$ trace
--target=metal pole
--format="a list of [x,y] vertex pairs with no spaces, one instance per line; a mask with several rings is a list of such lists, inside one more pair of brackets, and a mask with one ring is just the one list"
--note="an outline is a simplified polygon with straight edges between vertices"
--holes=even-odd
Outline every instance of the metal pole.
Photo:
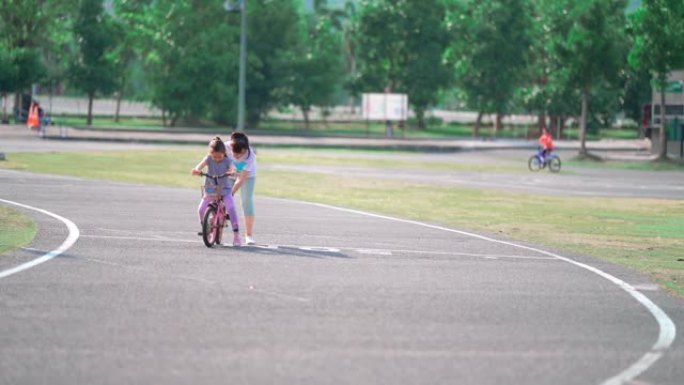
[[239,76],[238,115],[237,130],[243,131],[245,127],[245,98],[246,76],[246,55],[247,33],[247,0],[241,0],[241,27],[240,50]]

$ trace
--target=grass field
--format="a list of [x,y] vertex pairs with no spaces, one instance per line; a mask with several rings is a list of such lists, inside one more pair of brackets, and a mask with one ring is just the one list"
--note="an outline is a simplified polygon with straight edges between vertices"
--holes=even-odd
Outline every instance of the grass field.
[[[348,122],[326,121],[312,121],[309,128],[305,130],[303,121],[264,119],[257,128],[250,129],[250,131],[266,134],[328,136],[375,137],[385,137],[386,133],[385,123],[379,122]],[[402,127],[395,124],[394,135],[399,138],[433,139],[446,138],[472,138],[473,125],[454,122],[445,123],[438,119],[429,119],[425,129],[417,129],[413,121]],[[100,129],[122,129],[164,131],[185,130],[196,130],[204,132],[215,132],[219,133],[229,131],[228,127],[220,127],[208,122],[205,126],[197,127],[188,127],[180,122],[178,127],[163,127],[161,118],[140,118],[122,117],[118,123],[111,117],[95,117],[91,128]],[[495,135],[499,138],[518,138],[522,139],[537,136],[538,129],[532,125],[517,125],[515,126],[506,126]],[[638,131],[634,129],[601,129],[598,134],[590,134],[586,137],[590,140],[607,139],[638,139]],[[82,116],[58,116],[54,118],[55,124],[79,128],[86,128],[86,118]],[[578,128],[569,128],[564,131],[567,138],[575,140],[579,138]],[[480,132],[480,137],[489,137],[493,135],[491,126],[483,125]]]
[[[574,198],[500,192],[491,190],[447,187],[399,181],[366,179],[299,172],[279,172],[264,168],[260,171],[257,194],[325,203],[484,232],[580,254],[595,256],[648,273],[659,283],[684,297],[684,224],[684,201],[669,200],[610,198]],[[133,152],[10,154],[8,161],[0,163],[0,167],[89,178],[193,188],[199,185],[198,180],[189,176],[189,171],[204,154],[204,147],[191,150],[181,150]],[[280,152],[276,154],[260,154],[259,161],[262,165],[289,165],[293,171],[302,165],[341,165],[359,167],[413,168],[424,169],[436,168],[481,171],[516,172],[509,169],[437,162],[405,164],[401,161],[392,161],[379,166],[377,161],[340,159],[325,152],[311,152],[296,158]],[[90,164],[84,169],[81,164]]]
[[37,229],[35,223],[29,218],[17,211],[5,206],[0,205],[0,255],[26,245],[35,237]]

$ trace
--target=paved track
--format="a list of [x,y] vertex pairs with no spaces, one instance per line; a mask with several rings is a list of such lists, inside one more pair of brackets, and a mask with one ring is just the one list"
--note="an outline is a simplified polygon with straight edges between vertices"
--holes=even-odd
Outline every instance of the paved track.
[[[347,156],[358,158],[428,162],[487,165],[519,168],[520,172],[478,172],[459,170],[431,170],[391,169],[318,166],[295,166],[290,165],[270,166],[271,169],[341,175],[390,179],[411,180],[416,182],[450,186],[458,186],[560,196],[630,197],[637,198],[684,199],[684,171],[663,171],[655,172],[634,170],[596,169],[564,166],[561,174],[553,174],[545,170],[535,173],[528,172],[526,162],[531,153],[527,150],[490,150],[479,152],[462,152],[443,154],[426,154],[422,153],[408,154],[358,153],[350,154],[334,152],[332,156],[339,157]],[[163,148],[163,146],[147,144],[42,140],[27,135],[26,130],[3,131],[0,152],[82,151],[96,148],[98,151]],[[563,159],[571,159],[577,152],[567,150],[558,152]],[[285,151],[272,148],[260,148],[262,153],[282,153]],[[286,150],[286,154],[292,154],[292,150]]]
[[[65,254],[31,269],[0,279],[0,384],[151,383],[176,384],[270,384],[279,383],[346,384],[599,384],[625,371],[647,353],[664,356],[637,379],[643,384],[681,384],[684,377],[684,346],[679,336],[668,349],[649,352],[662,331],[651,313],[616,284],[589,271],[544,254],[441,229],[296,202],[259,198],[258,239],[264,247],[206,249],[195,234],[198,191],[150,187],[0,171],[0,198],[46,209],[72,220],[80,230],[80,239]],[[0,272],[31,260],[60,245],[69,234],[63,223],[37,212],[20,209],[39,223],[40,233],[30,248],[0,257]],[[684,302],[655,290],[644,276],[590,258],[575,257],[642,289],[680,328],[684,319]]]

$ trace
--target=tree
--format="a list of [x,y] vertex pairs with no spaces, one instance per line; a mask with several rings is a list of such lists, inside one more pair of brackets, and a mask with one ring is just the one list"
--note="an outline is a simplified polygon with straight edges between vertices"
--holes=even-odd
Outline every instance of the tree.
[[299,46],[294,50],[288,53],[285,59],[289,64],[287,70],[285,91],[286,95],[284,100],[298,106],[301,110],[305,120],[305,127],[309,130],[309,113],[312,106],[328,106],[333,104],[333,99],[336,93],[340,89],[343,72],[342,68],[341,45],[340,36],[333,27],[333,19],[324,13],[308,19],[300,38]]
[[117,44],[114,48],[111,56],[115,69],[116,99],[117,97],[114,122],[119,122],[121,104],[129,76],[129,70],[132,63],[142,52],[142,44],[137,43],[142,41],[144,33],[141,29],[137,28],[141,20],[145,20],[147,10],[149,6],[149,1],[114,0],[113,4],[115,12],[115,18],[114,31],[117,36],[115,40]]
[[589,99],[595,87],[618,84],[620,80],[619,75],[626,67],[627,43],[624,25],[626,4],[625,0],[564,0],[562,3],[565,11],[561,15],[572,24],[567,33],[554,40],[554,50],[563,64],[561,70],[572,86],[580,92],[581,98],[580,136],[581,145],[580,155],[587,156],[586,141],[587,125],[589,110]]
[[274,107],[285,102],[289,62],[287,58],[291,57],[291,53],[296,52],[300,39],[300,18],[303,13],[300,2],[291,0],[254,0],[249,3],[247,88],[246,93],[246,110],[247,126],[252,127],[258,126],[262,116]]
[[[0,1],[0,43],[5,61],[12,69],[0,75],[3,79],[0,94],[15,93],[15,107],[19,108],[20,94],[26,93],[33,84],[52,83],[63,75],[66,64],[70,59],[70,52],[66,49],[66,43],[71,41],[71,34],[69,30],[72,18],[72,11],[77,0],[24,0],[22,1]],[[9,65],[8,60],[14,64]]]
[[92,107],[94,98],[98,93],[107,94],[111,93],[115,87],[116,70],[114,64],[108,55],[112,50],[116,43],[112,37],[115,36],[113,27],[110,17],[104,12],[102,0],[81,0],[74,28],[74,32],[78,42],[78,55],[77,60],[70,69],[70,77],[74,86],[87,94],[88,98],[88,109],[87,124],[92,125]]
[[239,35],[239,24],[235,22],[235,15],[227,13],[220,1],[160,0],[139,4],[132,4],[127,13],[125,24],[135,26],[135,36],[129,36],[129,40],[138,42],[135,49],[142,53],[151,102],[162,111],[165,125],[175,126],[180,120],[195,125],[202,124],[205,119],[221,124],[231,124],[236,119],[237,69],[237,39]]
[[[557,39],[566,35],[572,25],[571,20],[562,17],[566,12],[565,4],[540,0],[531,0],[530,5],[533,22],[530,30],[531,42],[528,65],[526,72],[527,83],[520,90],[521,104],[529,111],[538,114],[539,134],[543,128],[551,128],[552,133],[557,132],[561,138],[567,116],[574,115],[579,110],[573,101],[579,99],[579,95],[570,84],[566,73],[562,70],[564,63],[559,57],[554,47],[558,45]],[[552,127],[547,127],[547,116],[550,121]]]
[[362,2],[354,28],[357,51],[358,74],[354,88],[358,90],[374,91],[383,90],[408,94],[409,100],[415,112],[419,128],[425,128],[425,112],[428,107],[437,102],[439,91],[449,86],[453,77],[445,55],[450,42],[446,22],[446,9],[442,1],[436,0],[411,1],[407,0],[368,0]]
[[[646,104],[651,104],[652,97],[651,82],[651,76],[648,71],[631,68],[625,73],[624,96],[622,102],[622,109],[625,113],[625,116],[640,124],[643,114],[643,106]],[[644,133],[643,130],[639,130],[642,138]]]
[[8,121],[7,112],[7,107],[4,102],[7,94],[15,90],[15,81],[17,74],[17,70],[15,66],[15,62],[7,47],[3,45],[2,41],[0,41],[0,98],[3,102],[2,122]]
[[476,1],[466,1],[454,10],[451,16],[453,21],[455,34],[452,54],[455,58],[458,84],[466,94],[468,106],[479,110],[478,119],[473,136],[479,136],[480,122],[483,112],[497,113],[496,132],[500,129],[502,116],[508,112],[515,92],[524,84],[531,43],[531,29],[530,10],[525,0],[493,0],[484,2]]
[[636,36],[634,45],[629,56],[629,62],[635,69],[647,71],[654,77],[657,88],[660,92],[660,120],[661,124],[658,159],[663,160],[667,158],[666,138],[665,93],[669,73],[677,66],[684,64],[684,3],[680,0],[645,0],[642,5],[633,15],[633,32]]

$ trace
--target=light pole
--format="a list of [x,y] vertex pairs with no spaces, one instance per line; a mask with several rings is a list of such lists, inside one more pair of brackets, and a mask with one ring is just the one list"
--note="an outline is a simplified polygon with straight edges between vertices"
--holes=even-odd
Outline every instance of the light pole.
[[244,130],[245,124],[245,100],[246,78],[246,62],[247,28],[247,0],[238,0],[237,7],[232,0],[226,0],[224,3],[224,9],[230,12],[241,12],[240,47],[239,75],[238,94],[238,119],[236,129],[241,131]]

